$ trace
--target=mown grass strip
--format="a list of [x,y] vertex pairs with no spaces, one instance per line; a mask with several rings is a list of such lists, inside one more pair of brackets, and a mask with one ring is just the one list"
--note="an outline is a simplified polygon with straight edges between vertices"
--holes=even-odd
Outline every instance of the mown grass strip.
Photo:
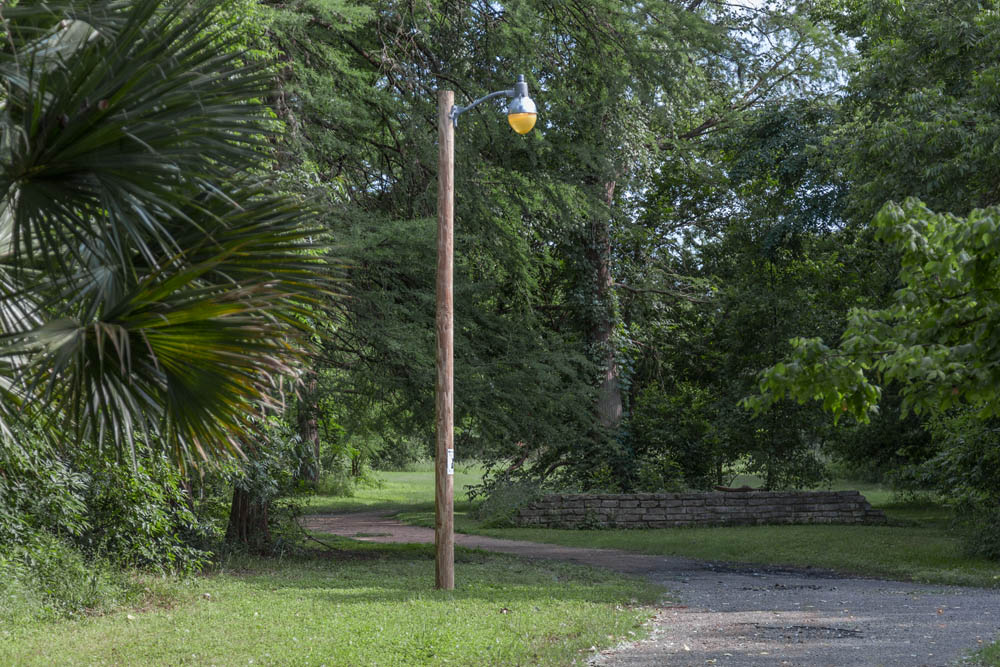
[[[793,525],[590,531],[524,528],[486,528],[466,514],[457,514],[455,524],[459,532],[509,539],[582,547],[622,549],[639,553],[678,556],[707,560],[786,566],[823,568],[850,574],[933,583],[1000,588],[1000,563],[967,555],[959,538],[935,520],[927,524],[875,526],[828,525]],[[433,526],[433,512],[415,511],[397,514],[400,520],[418,525]]]
[[770,526],[588,531],[529,529],[481,529],[469,524],[460,524],[463,529],[479,534],[510,539],[552,543],[561,545],[624,549],[640,553],[681,556],[709,560],[831,569],[843,572],[932,583],[1000,587],[1000,564],[983,559],[966,556],[957,538],[937,529],[924,527],[827,525],[819,526]]

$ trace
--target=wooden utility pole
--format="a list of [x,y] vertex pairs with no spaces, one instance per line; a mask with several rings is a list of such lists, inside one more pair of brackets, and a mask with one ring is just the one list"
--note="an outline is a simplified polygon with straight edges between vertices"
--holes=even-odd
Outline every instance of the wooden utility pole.
[[451,115],[454,99],[454,91],[442,90],[438,92],[439,167],[438,178],[438,229],[436,291],[436,337],[437,341],[436,362],[436,439],[435,462],[435,510],[436,588],[450,590],[454,588],[453,468],[454,454],[453,424],[454,420],[453,363],[453,250],[454,182],[454,127]]

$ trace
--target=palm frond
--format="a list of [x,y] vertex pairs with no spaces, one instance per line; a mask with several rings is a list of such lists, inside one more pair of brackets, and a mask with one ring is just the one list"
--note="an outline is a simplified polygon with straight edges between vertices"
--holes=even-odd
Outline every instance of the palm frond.
[[48,416],[83,441],[129,449],[138,438],[164,442],[181,461],[203,459],[234,451],[256,415],[272,401],[283,378],[297,375],[305,362],[311,333],[309,310],[329,290],[332,278],[312,238],[311,211],[257,184],[245,168],[263,159],[270,126],[259,100],[267,90],[263,66],[243,63],[215,26],[215,3],[174,0],[135,0],[131,2],[55,2],[2,10],[13,48],[0,57],[0,297],[0,430],[7,415]]

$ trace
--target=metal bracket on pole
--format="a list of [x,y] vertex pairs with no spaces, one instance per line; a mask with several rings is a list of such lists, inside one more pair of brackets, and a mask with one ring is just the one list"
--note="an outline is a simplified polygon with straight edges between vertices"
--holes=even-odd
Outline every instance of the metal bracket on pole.
[[511,98],[516,96],[516,89],[505,90],[493,92],[474,101],[467,106],[454,105],[451,110],[450,117],[456,129],[458,126],[458,116],[464,112],[474,108],[483,102],[496,97],[503,96]]

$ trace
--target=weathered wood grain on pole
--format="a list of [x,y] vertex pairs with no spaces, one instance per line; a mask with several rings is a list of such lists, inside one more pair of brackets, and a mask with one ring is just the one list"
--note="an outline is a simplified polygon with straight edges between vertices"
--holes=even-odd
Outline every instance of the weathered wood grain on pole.
[[449,590],[454,588],[453,475],[449,465],[453,456],[453,222],[454,196],[454,128],[450,115],[454,102],[454,91],[442,90],[438,92],[439,167],[438,180],[438,234],[436,288],[436,332],[437,342],[436,365],[437,374],[436,391],[435,520],[436,570],[436,588]]

